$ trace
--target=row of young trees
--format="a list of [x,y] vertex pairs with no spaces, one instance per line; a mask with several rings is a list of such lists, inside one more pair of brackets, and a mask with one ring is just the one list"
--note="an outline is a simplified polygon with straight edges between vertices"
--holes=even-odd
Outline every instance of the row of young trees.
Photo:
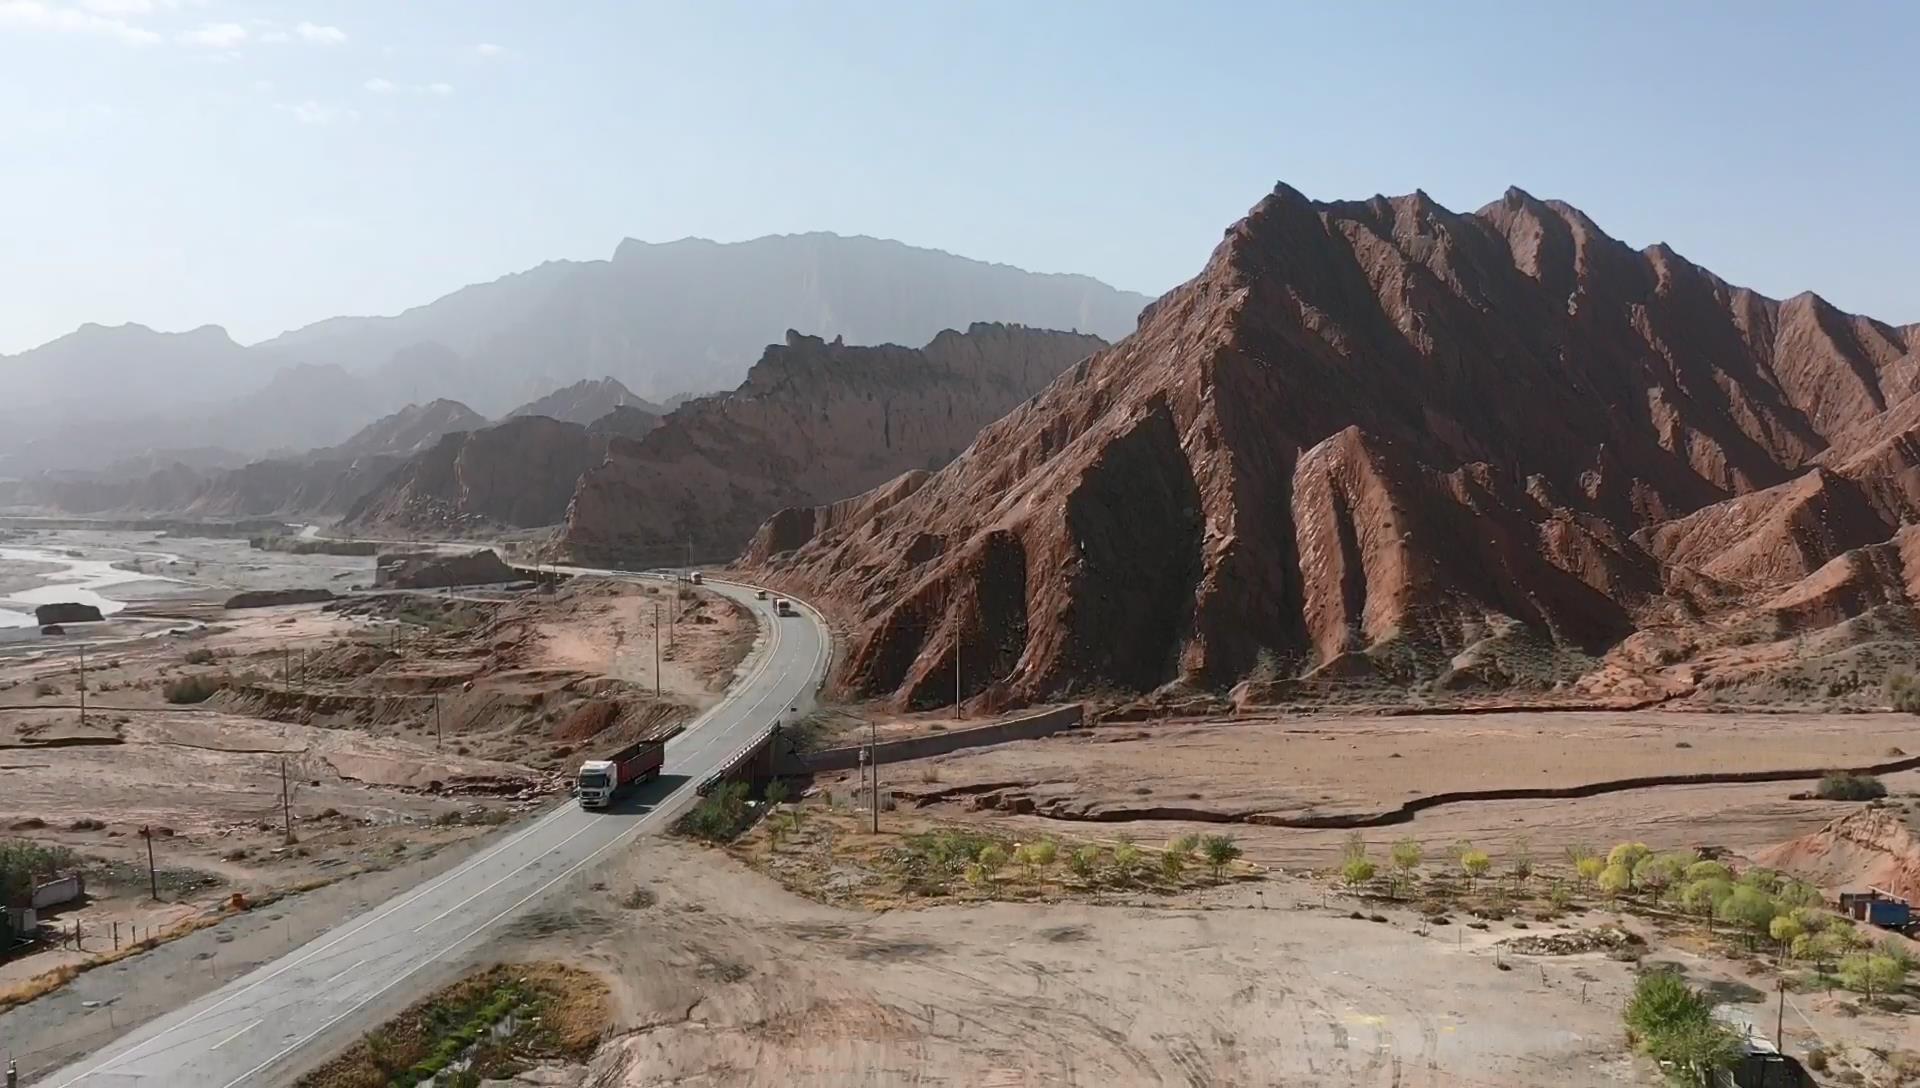
[[[1089,843],[1065,854],[1067,867],[1074,876],[1086,882],[1096,879],[1105,870],[1119,883],[1132,884],[1154,867],[1169,882],[1178,882],[1195,862],[1204,863],[1216,881],[1224,876],[1226,869],[1243,854],[1234,836],[1220,834],[1203,836],[1188,834],[1173,838],[1150,862],[1148,853],[1130,839],[1122,839],[1108,849]],[[1041,839],[1007,849],[994,842],[980,848],[965,871],[966,881],[977,886],[982,885],[1010,863],[1020,866],[1030,879],[1050,868],[1061,856],[1060,844],[1050,839]]]

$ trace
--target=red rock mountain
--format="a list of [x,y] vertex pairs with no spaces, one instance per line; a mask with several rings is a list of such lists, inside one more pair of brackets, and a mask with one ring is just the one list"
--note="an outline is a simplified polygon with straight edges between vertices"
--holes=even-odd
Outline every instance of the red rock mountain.
[[1106,342],[1089,335],[976,322],[965,333],[947,330],[919,350],[897,346],[853,347],[789,331],[785,344],[770,346],[737,391],[688,401],[640,440],[613,439],[606,462],[581,479],[568,510],[561,545],[580,559],[646,564],[685,560],[689,546],[701,559],[737,555],[763,520],[785,506],[808,506],[858,492],[910,469],[938,468],[967,446],[981,427],[1002,415]]
[[956,650],[967,695],[1026,701],[1094,687],[1145,690],[1172,683],[1220,691],[1250,675],[1367,674],[1399,682],[1454,681],[1496,643],[1591,661],[1658,619],[1779,591],[1850,549],[1876,545],[1920,508],[1920,331],[1843,313],[1810,293],[1780,302],[1728,284],[1661,244],[1637,251],[1607,236],[1579,210],[1515,190],[1471,215],[1451,212],[1423,195],[1320,204],[1282,185],[1228,231],[1200,275],[1149,306],[1132,335],[1073,368],[991,427],[952,463],[819,511],[786,511],[766,525],[747,561],[773,580],[825,600],[854,630],[838,679],[854,691],[924,705],[951,702]]
[[661,407],[635,395],[616,379],[606,377],[596,380],[583,380],[562,388],[510,411],[506,418],[528,415],[541,415],[567,422],[588,425],[623,407],[644,412],[656,418],[666,413]]
[[393,470],[347,512],[342,524],[356,531],[460,532],[505,527],[537,527],[559,523],[579,477],[604,458],[607,440],[590,435],[586,426],[538,415],[522,415],[488,427],[442,435],[436,443]]

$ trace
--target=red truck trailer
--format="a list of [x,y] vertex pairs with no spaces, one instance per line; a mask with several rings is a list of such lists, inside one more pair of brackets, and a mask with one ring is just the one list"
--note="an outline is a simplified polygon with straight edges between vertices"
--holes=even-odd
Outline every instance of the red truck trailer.
[[603,808],[609,805],[618,791],[634,783],[657,777],[663,767],[665,740],[645,740],[628,745],[604,759],[586,761],[581,764],[577,782],[577,793],[582,808]]

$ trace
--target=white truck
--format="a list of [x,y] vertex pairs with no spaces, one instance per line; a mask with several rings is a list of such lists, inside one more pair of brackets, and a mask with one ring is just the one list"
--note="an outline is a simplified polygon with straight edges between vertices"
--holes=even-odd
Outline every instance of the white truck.
[[664,763],[665,740],[645,740],[626,746],[605,759],[584,761],[579,768],[576,790],[582,809],[606,808],[620,790],[634,783],[648,780],[658,776]]

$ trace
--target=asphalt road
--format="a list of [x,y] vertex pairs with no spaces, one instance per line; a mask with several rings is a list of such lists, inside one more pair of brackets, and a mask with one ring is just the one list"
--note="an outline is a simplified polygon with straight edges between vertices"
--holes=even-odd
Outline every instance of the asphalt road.
[[53,1088],[232,1088],[275,1084],[292,1057],[316,1041],[336,1048],[375,1025],[368,1021],[398,998],[413,996],[408,981],[446,957],[460,953],[490,928],[539,903],[559,884],[638,835],[660,830],[694,799],[694,786],[792,706],[805,712],[828,663],[829,639],[812,612],[779,619],[753,589],[709,580],[708,587],[734,598],[761,616],[769,636],[729,695],[669,743],[662,777],[625,796],[610,810],[586,813],[570,800],[436,879],[348,920],[318,938],[195,1002],[146,1024],[83,1060],[33,1082]]

